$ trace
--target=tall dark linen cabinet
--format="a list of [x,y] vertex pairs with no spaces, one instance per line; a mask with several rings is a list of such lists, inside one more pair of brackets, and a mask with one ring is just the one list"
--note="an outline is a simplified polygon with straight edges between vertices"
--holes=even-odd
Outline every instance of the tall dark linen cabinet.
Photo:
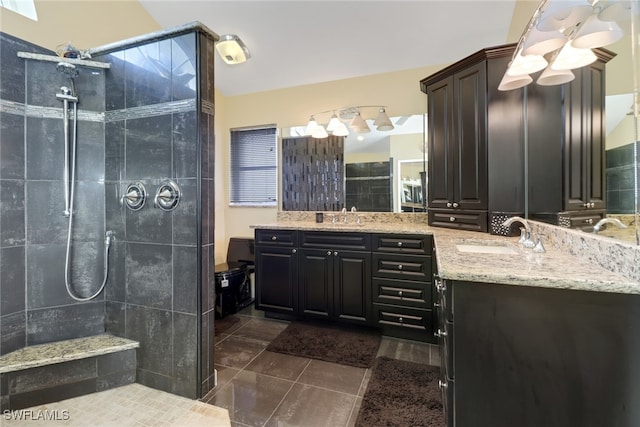
[[[541,86],[534,84],[512,91],[499,91],[498,86],[517,45],[511,44],[481,50],[422,80],[420,89],[428,95],[428,220],[430,225],[507,235],[511,232],[500,224],[512,215],[529,216],[567,226],[578,225],[559,221],[566,216],[579,216],[576,210],[591,209],[594,213],[603,203],[603,170],[604,148],[601,122],[604,114],[604,64],[612,57],[611,53],[602,49],[597,50],[599,61],[587,68],[576,70],[575,82],[559,86]],[[582,202],[572,202],[589,191],[593,196]]]

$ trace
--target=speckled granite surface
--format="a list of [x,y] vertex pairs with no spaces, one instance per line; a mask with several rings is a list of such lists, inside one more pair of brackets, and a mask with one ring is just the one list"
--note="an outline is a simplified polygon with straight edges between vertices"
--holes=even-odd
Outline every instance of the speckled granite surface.
[[[279,216],[277,223],[253,225],[252,228],[270,228],[329,231],[433,234],[436,244],[436,255],[439,275],[446,279],[525,286],[531,286],[635,294],[640,294],[640,247],[599,236],[537,222],[531,222],[533,231],[540,235],[547,251],[543,254],[535,254],[529,249],[521,248],[517,243],[518,238],[509,238],[482,233],[453,230],[428,226],[425,215],[420,222],[404,221],[396,222],[391,214],[386,221],[365,221],[360,225],[353,223],[314,223],[314,212],[307,216],[287,215],[288,221]],[[485,242],[506,244],[515,248],[514,255],[460,252],[455,245],[459,243],[485,244]],[[417,219],[423,214],[415,214]]]
[[96,356],[139,347],[139,343],[135,341],[106,334],[94,336],[62,341],[26,347],[0,357],[0,373],[3,373],[73,360]]

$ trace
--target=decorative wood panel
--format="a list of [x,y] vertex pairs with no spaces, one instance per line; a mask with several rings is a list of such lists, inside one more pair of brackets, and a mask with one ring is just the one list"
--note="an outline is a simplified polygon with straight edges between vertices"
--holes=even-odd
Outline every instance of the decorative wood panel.
[[344,197],[343,181],[344,167],[344,137],[330,136],[324,139],[315,139],[310,137],[290,138],[282,138],[282,169],[283,201],[282,210],[287,211],[336,211],[342,209]]

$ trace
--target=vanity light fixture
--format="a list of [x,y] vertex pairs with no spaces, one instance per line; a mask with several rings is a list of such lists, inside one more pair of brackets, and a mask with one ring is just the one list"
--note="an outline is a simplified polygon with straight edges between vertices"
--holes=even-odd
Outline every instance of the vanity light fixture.
[[231,65],[243,63],[251,56],[247,47],[237,35],[233,34],[228,34],[226,35],[222,35],[216,45],[217,50],[224,62]]
[[635,0],[542,0],[531,18],[520,39],[498,89],[502,91],[516,89],[530,84],[533,80],[530,75],[544,69],[536,82],[541,85],[551,85],[567,83],[576,77],[570,70],[583,67],[596,61],[597,57],[591,49],[608,45],[620,39],[624,34],[621,25],[632,17],[631,2]]
[[[372,130],[361,112],[368,109],[376,109],[377,115],[373,121],[373,126],[379,131],[388,131],[394,129],[394,125],[386,113],[386,106],[356,106],[332,110],[324,111],[311,116],[308,124],[305,130],[305,134],[317,138],[325,138],[330,134],[337,136],[348,136],[350,127],[354,133],[367,133]],[[326,127],[319,125],[314,116],[319,116],[327,113],[332,113],[331,117]],[[345,122],[349,123],[348,128]]]

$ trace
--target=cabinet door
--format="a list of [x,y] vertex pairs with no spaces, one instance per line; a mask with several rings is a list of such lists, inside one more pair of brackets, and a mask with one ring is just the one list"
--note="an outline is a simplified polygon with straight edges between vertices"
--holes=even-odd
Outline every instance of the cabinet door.
[[301,249],[299,261],[300,274],[299,283],[299,294],[300,314],[306,316],[320,318],[328,318],[331,316],[333,291],[333,253],[331,250],[317,249]]
[[[487,103],[486,62],[484,61],[453,75],[454,95],[454,129],[453,136],[455,140],[455,155],[454,202],[462,209],[487,210],[487,162],[486,119]],[[428,167],[432,168],[432,161]]]
[[429,153],[428,182],[428,208],[445,208],[453,202],[454,176],[454,141],[452,133],[453,127],[453,77],[449,77],[427,88],[428,102],[428,146]]
[[297,314],[298,282],[298,257],[296,248],[287,248],[256,245],[255,250],[256,276],[256,309],[291,314]]
[[575,71],[576,78],[567,86],[565,120],[565,209],[571,211],[587,209],[604,209],[604,123],[604,64],[599,61],[587,67]]
[[366,252],[346,251],[334,251],[333,261],[334,293],[334,316],[337,320],[351,323],[368,324],[371,317],[370,313],[371,305],[370,287],[371,277],[371,254]]

